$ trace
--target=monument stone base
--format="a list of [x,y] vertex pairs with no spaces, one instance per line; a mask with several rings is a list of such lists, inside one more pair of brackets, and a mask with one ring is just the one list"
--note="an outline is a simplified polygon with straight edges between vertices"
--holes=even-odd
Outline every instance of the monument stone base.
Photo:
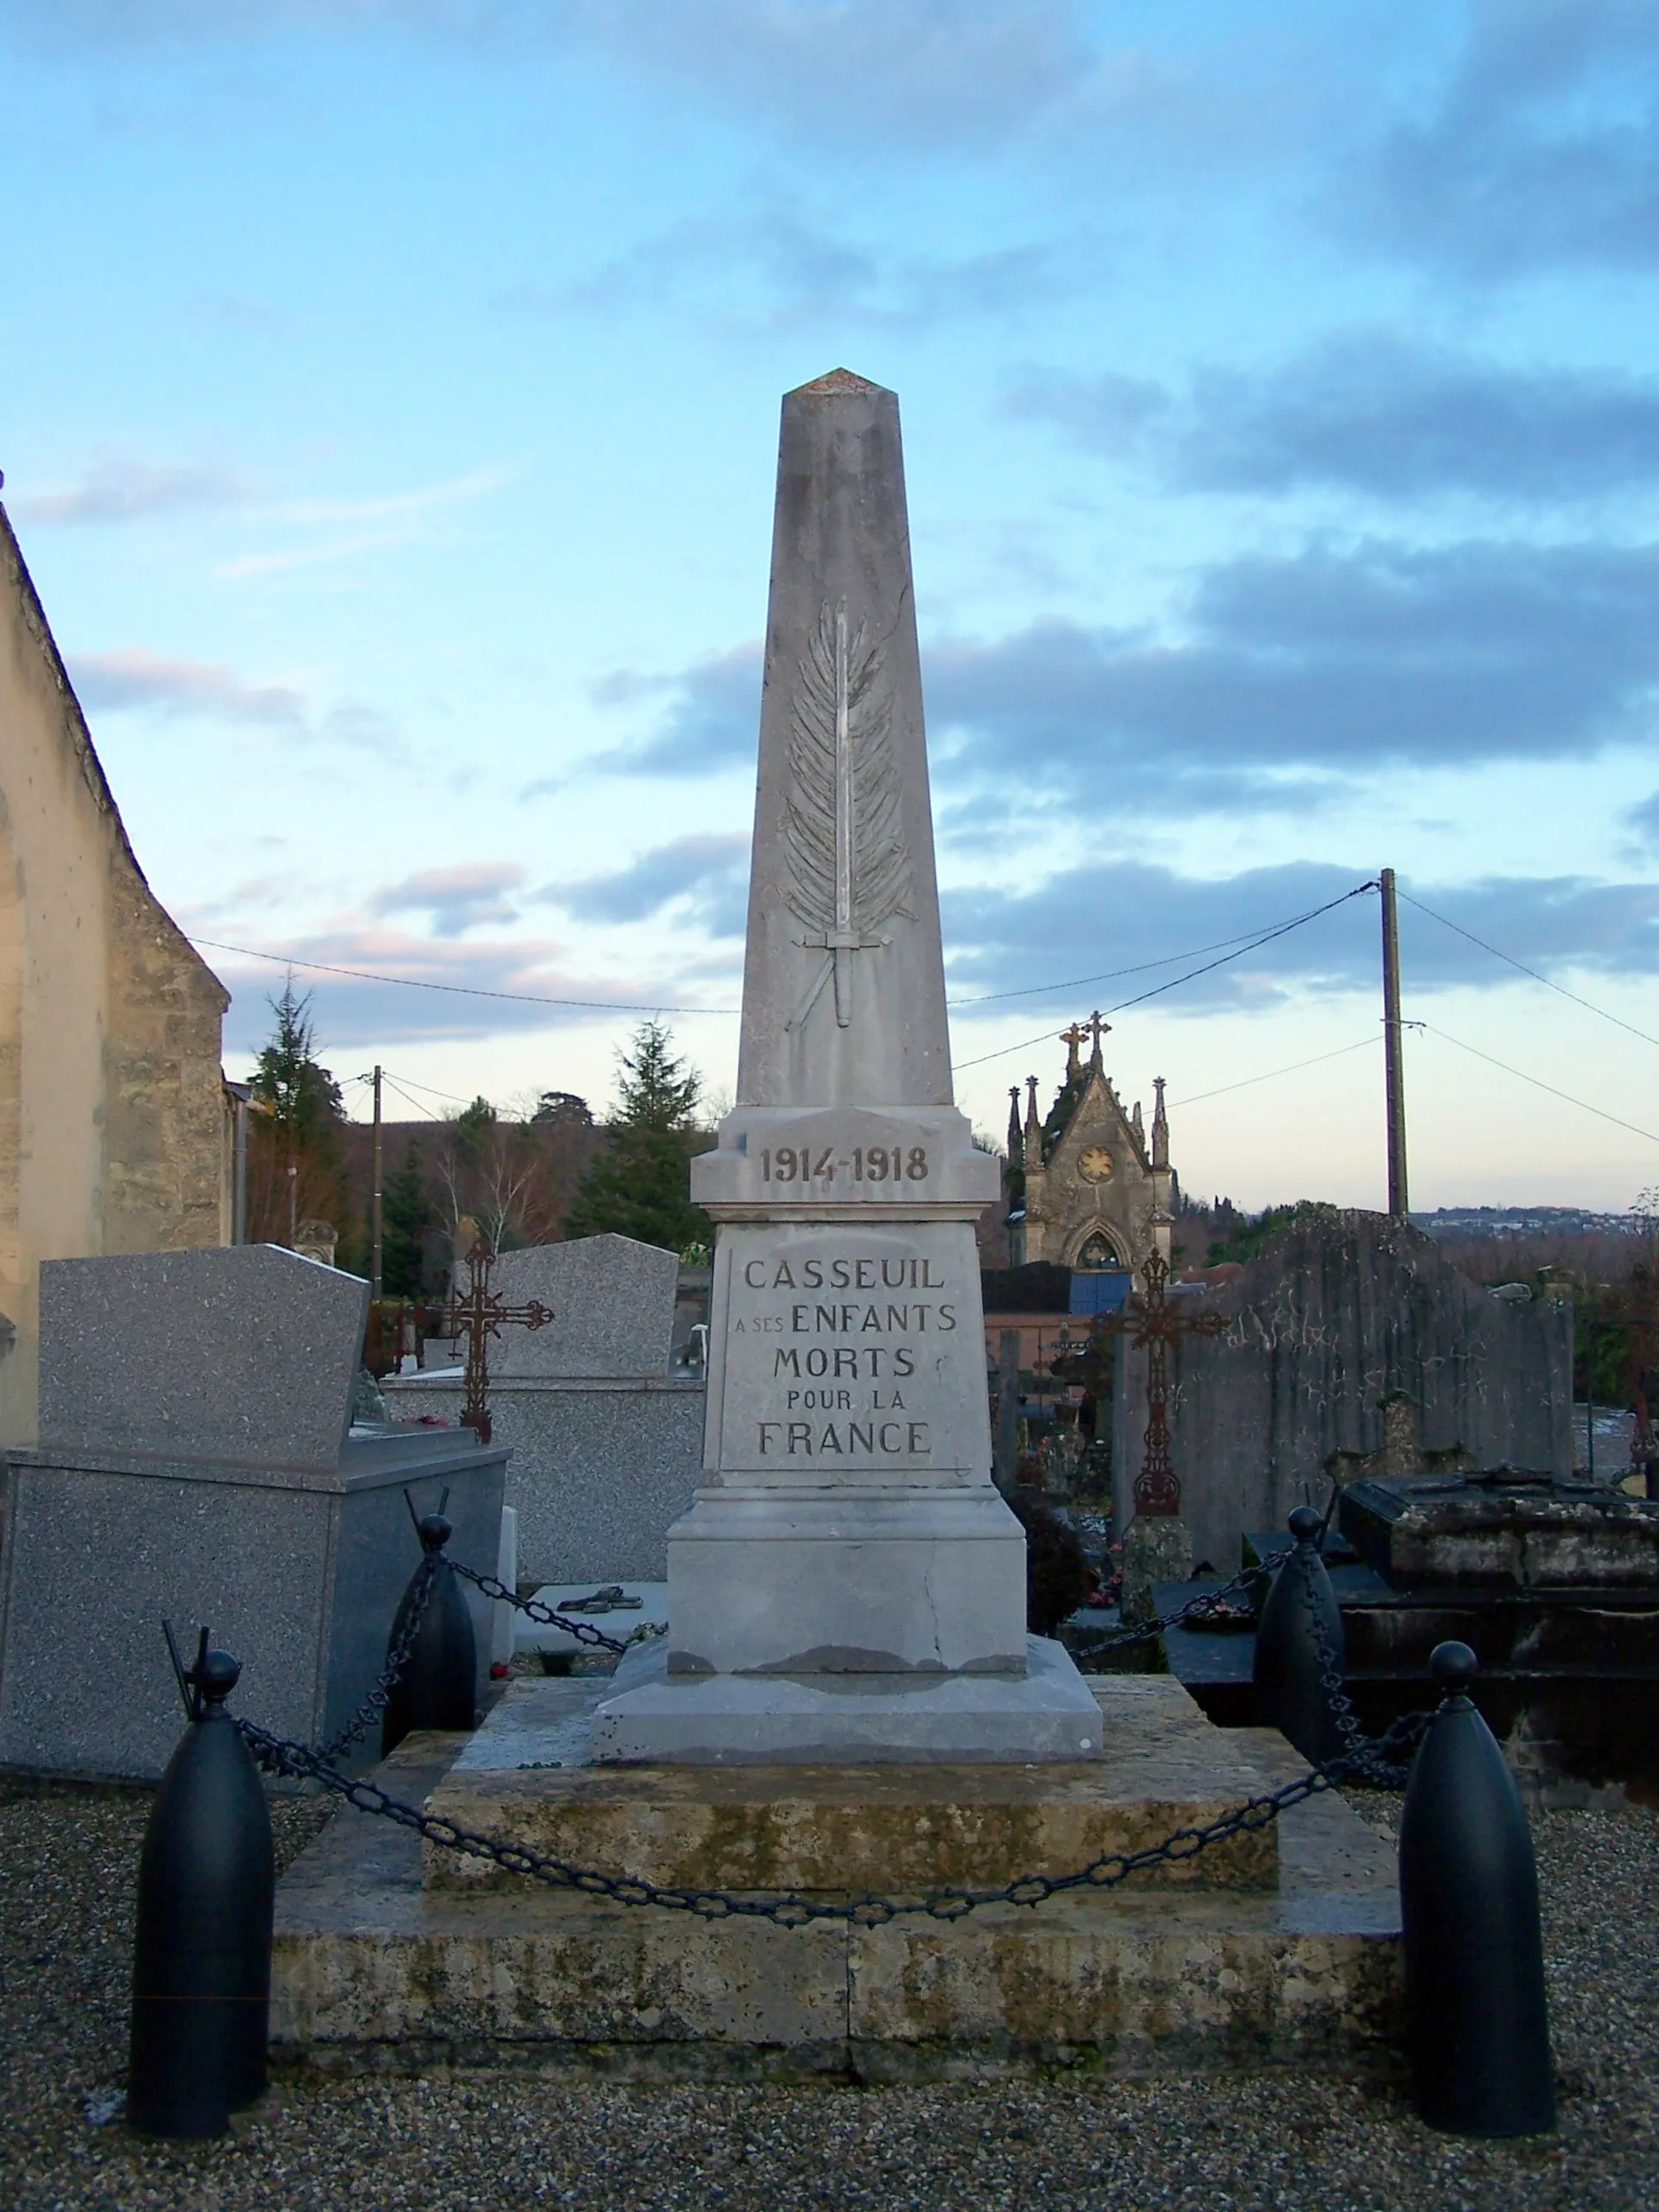
[[[1395,1850],[1333,1792],[1297,1805],[1271,1826],[1110,1888],[1061,1893],[1035,1906],[995,1904],[948,1923],[914,1911],[878,1926],[825,1920],[795,1928],[751,1917],[702,1917],[547,1886],[428,1845],[393,1823],[343,1810],[288,1872],[278,1888],[273,1966],[271,2051],[277,2067],[425,2073],[447,2066],[594,2071],[611,2079],[965,2080],[1036,2071],[1192,2073],[1248,2066],[1385,2071],[1397,2064],[1401,1999]],[[1275,1788],[1304,1769],[1276,1732],[1214,1729],[1170,1677],[1090,1678],[1111,1757],[1085,1765],[814,1768],[596,1767],[586,1752],[605,1679],[517,1684],[474,1737],[413,1735],[377,1773],[392,1796],[583,1867],[750,1894],[994,1887],[1026,1874],[1064,1875],[1107,1850],[1140,1848]]]
[[662,1641],[636,1647],[619,1662],[611,1688],[593,1710],[591,1756],[599,1762],[648,1761],[713,1765],[754,1762],[814,1766],[836,1763],[1035,1762],[1097,1759],[1103,1747],[1098,1708],[1070,1655],[1052,1640],[1030,1637],[1024,1674],[908,1673],[670,1674],[668,1650]]

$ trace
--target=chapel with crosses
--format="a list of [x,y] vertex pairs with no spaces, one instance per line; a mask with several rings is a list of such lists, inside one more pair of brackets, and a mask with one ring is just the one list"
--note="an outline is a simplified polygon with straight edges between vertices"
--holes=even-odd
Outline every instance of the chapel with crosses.
[[[1097,1011],[1087,1024],[1075,1024],[1060,1037],[1068,1048],[1065,1079],[1045,1118],[1038,1110],[1039,1078],[1028,1076],[1023,1122],[1019,1087],[1012,1088],[1006,1182],[1011,1265],[1047,1261],[1081,1273],[1128,1271],[1138,1281],[1146,1261],[1155,1251],[1169,1262],[1176,1184],[1170,1161],[1163,1078],[1154,1081],[1155,1104],[1149,1134],[1139,1100],[1127,1113],[1103,1065],[1102,1040],[1110,1026]],[[1081,1053],[1085,1038],[1091,1042],[1086,1062]]]

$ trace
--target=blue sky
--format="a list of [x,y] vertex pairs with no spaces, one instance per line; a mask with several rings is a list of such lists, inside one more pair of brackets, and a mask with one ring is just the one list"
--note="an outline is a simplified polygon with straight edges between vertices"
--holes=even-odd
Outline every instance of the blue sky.
[[[960,1103],[1000,1130],[1010,1084],[1058,1070],[1057,1030],[1201,963],[1143,965],[1252,936],[1396,867],[1403,929],[1414,1201],[1628,1204],[1659,1172],[1659,11],[1633,0],[0,0],[6,223],[0,256],[0,454],[7,501],[143,864],[171,911],[201,939],[523,997],[489,1000],[300,971],[337,1073],[384,1061],[414,1098],[611,1091],[612,1051],[635,1017],[536,998],[706,1009],[736,1006],[779,394],[842,362],[898,390],[903,415],[947,949]],[[1305,1194],[1375,1205],[1383,1190],[1375,896],[1367,894],[1115,1019],[1108,1059],[1127,1100],[1167,1077],[1183,1182],[1253,1204]],[[235,995],[226,1050],[234,1070],[265,1031],[279,968],[210,949]],[[732,1082],[736,1021],[715,1012],[672,1017],[714,1090]],[[1538,971],[1533,981],[1432,915]]]

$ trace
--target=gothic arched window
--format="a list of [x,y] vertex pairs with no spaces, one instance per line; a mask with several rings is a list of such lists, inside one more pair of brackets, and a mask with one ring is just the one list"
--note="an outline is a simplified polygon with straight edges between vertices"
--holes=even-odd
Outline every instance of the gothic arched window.
[[1098,1232],[1087,1238],[1079,1252],[1074,1266],[1078,1271],[1087,1272],[1107,1270],[1121,1270],[1122,1263],[1109,1240]]

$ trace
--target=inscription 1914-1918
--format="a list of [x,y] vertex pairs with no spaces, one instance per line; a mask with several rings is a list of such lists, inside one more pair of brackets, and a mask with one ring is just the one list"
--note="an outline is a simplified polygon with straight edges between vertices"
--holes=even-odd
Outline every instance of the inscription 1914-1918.
[[838,1171],[848,1175],[854,1182],[925,1182],[929,1174],[928,1155],[925,1146],[853,1146],[847,1154],[837,1155],[834,1146],[790,1146],[761,1149],[763,1182],[784,1183],[814,1181],[834,1182]]

